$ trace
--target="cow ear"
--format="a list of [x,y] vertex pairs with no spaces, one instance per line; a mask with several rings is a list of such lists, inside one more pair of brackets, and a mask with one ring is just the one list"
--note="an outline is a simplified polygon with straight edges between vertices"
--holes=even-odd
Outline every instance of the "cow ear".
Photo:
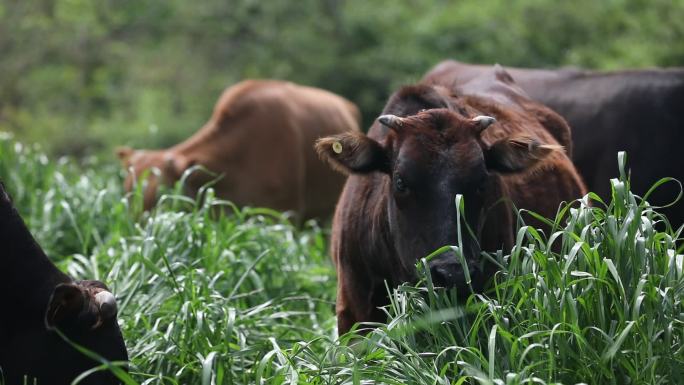
[[45,317],[45,324],[49,330],[66,325],[70,321],[74,320],[80,314],[83,309],[85,301],[85,294],[79,286],[69,283],[57,285],[52,294],[49,301]]
[[123,165],[127,165],[130,158],[134,152],[134,149],[130,147],[126,146],[120,146],[115,149],[115,153],[120,160]]
[[534,167],[554,152],[559,151],[563,151],[563,146],[544,144],[533,138],[527,137],[518,137],[498,140],[484,152],[487,168],[491,171],[502,173],[514,173],[524,171]]
[[544,127],[556,140],[559,144],[563,146],[568,156],[572,156],[573,152],[571,134],[571,130],[566,120],[558,114],[545,106],[539,106],[532,110],[537,119]]
[[326,162],[334,169],[344,174],[354,173],[358,173],[362,174],[377,171],[389,173],[389,158],[385,150],[379,143],[363,134],[358,132],[352,132],[326,137],[319,139],[316,143],[315,148],[320,158]]

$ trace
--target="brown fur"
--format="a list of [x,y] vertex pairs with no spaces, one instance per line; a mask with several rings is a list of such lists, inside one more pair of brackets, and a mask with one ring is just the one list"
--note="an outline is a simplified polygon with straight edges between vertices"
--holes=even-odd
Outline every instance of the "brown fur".
[[[462,185],[466,206],[466,218],[477,233],[477,241],[462,246],[469,254],[469,264],[482,266],[472,282],[476,291],[482,289],[493,270],[479,259],[479,249],[492,252],[502,248],[506,250],[512,246],[515,223],[514,207],[533,211],[547,217],[554,217],[561,202],[569,202],[585,194],[584,186],[563,148],[570,148],[569,129],[564,120],[543,106],[529,100],[508,77],[496,74],[459,89],[452,88],[450,84],[425,83],[403,88],[390,98],[383,114],[393,114],[403,118],[395,127],[386,127],[376,122],[365,137],[359,134],[321,139],[317,146],[318,154],[336,169],[351,173],[340,197],[334,218],[331,251],[338,275],[337,312],[339,334],[348,331],[354,323],[366,321],[383,322],[386,315],[377,308],[388,304],[385,282],[392,286],[415,278],[414,263],[444,244],[456,244],[454,227],[455,219],[452,190],[437,186],[452,181]],[[396,213],[405,213],[409,203],[401,203],[403,192],[396,185],[407,176],[411,202],[418,207],[408,222]],[[478,115],[491,115],[498,120],[481,133],[471,119]],[[439,272],[454,265],[451,256],[430,267]],[[340,141],[349,152],[337,154],[331,147],[334,141]],[[425,190],[424,194],[432,194],[430,200],[421,200],[414,190]],[[399,167],[405,162],[419,171],[409,172]],[[438,175],[435,187],[426,186],[433,174]],[[465,282],[455,282],[450,283],[462,289]],[[361,159],[354,154],[367,151]],[[433,190],[443,197],[435,200]],[[453,154],[453,158],[444,158],[442,154]],[[484,162],[489,172],[481,171]],[[411,185],[411,178],[420,181]]]
[[[144,202],[147,210],[156,202],[156,188],[159,183],[171,184],[179,180],[185,170],[194,165],[201,165],[222,177],[214,186],[218,197],[230,200],[240,206],[248,205],[268,207],[280,210],[293,210],[303,218],[324,217],[332,212],[345,178],[333,172],[319,161],[313,149],[314,141],[322,136],[358,131],[359,111],[352,103],[327,91],[286,82],[269,80],[247,80],[228,88],[219,99],[210,120],[195,134],[185,141],[166,150],[133,150],[121,147],[117,152],[125,168],[130,169],[137,178],[145,170],[157,168],[161,173],[149,177]],[[200,187],[214,178],[196,171],[188,178],[187,193],[194,196]],[[130,174],[125,183],[126,191],[131,189],[135,178]]]

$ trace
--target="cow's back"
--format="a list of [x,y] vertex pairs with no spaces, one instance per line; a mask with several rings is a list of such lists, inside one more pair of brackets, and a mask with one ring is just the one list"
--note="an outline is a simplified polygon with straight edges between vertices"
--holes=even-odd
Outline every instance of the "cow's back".
[[[279,210],[295,210],[305,218],[326,216],[332,212],[345,178],[326,168],[316,155],[312,146],[317,138],[350,130],[358,130],[358,111],[352,103],[343,98],[326,91],[275,80],[248,80],[237,84],[225,91],[219,100],[209,122],[191,138],[171,149],[171,151],[193,159],[198,163],[223,176],[215,185],[218,194],[241,206],[248,205],[270,207]],[[195,191],[210,180],[208,176],[198,174],[193,176],[189,182]]]
[[303,157],[303,167],[304,189],[303,200],[305,217],[321,217],[331,213],[339,197],[340,192],[346,178],[328,167],[325,163],[321,161],[316,153],[313,145],[318,138],[350,131],[359,131],[360,114],[356,106],[347,100],[330,92],[315,88],[291,84],[287,98],[289,113],[293,119],[295,131],[299,132],[300,138],[301,153]]

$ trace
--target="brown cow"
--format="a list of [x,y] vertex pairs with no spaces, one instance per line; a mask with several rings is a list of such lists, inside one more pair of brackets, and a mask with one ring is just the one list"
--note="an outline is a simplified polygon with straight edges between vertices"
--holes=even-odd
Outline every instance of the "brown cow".
[[[339,334],[347,332],[356,321],[385,321],[384,313],[377,307],[388,304],[385,281],[392,286],[415,279],[415,262],[441,246],[457,244],[457,212],[453,200],[458,193],[465,199],[465,220],[477,237],[472,239],[464,229],[462,248],[474,290],[481,290],[494,271],[480,258],[480,250],[493,251],[512,247],[515,224],[513,206],[553,217],[562,201],[572,201],[585,193],[585,189],[571,162],[559,145],[568,146],[569,128],[560,116],[525,97],[503,70],[498,69],[456,90],[436,85],[419,84],[402,88],[391,97],[382,115],[366,135],[350,133],[324,138],[317,143],[318,154],[336,169],[350,174],[335,212],[331,248],[338,275],[337,313]],[[457,261],[455,252],[448,252],[431,260],[429,264],[433,281],[439,285],[456,287],[461,295],[468,292],[464,269]]]
[[[104,284],[98,281],[75,281],[58,270],[50,261],[33,238],[0,183],[0,274],[0,383],[11,385],[28,383],[63,385],[71,384],[76,377],[100,364],[77,350],[56,333],[54,329],[59,329],[73,342],[92,351],[110,361],[127,361],[127,351],[116,320],[117,307],[115,299]],[[87,376],[80,384],[106,385],[120,383],[109,371],[100,371]]]
[[[248,205],[268,207],[279,210],[293,210],[305,218],[329,216],[332,212],[345,179],[320,162],[313,148],[314,141],[323,136],[348,132],[358,132],[359,113],[355,105],[341,97],[323,90],[275,80],[247,80],[228,88],[219,99],[210,120],[195,134],[184,142],[164,150],[135,150],[128,148],[119,149],[118,154],[126,168],[134,172],[125,180],[125,188],[130,192],[134,181],[143,171],[153,168],[159,169],[163,183],[174,184],[191,165],[202,165],[222,177],[214,186],[217,196],[230,200],[240,206]],[[214,178],[199,171],[189,177],[186,186],[190,195],[196,194],[199,188]],[[144,205],[147,210],[155,204],[158,176],[150,175],[144,197]]]

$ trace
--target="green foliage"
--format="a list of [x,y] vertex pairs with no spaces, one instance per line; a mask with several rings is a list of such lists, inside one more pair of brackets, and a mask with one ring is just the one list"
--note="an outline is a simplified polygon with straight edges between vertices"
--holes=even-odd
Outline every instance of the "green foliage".
[[[365,335],[335,337],[333,308],[335,276],[327,255],[326,232],[313,222],[298,230],[282,215],[261,209],[239,209],[214,198],[210,189],[202,202],[194,202],[169,189],[157,211],[140,214],[141,191],[123,195],[120,169],[109,154],[106,161],[85,156],[123,144],[152,147],[167,146],[190,135],[204,123],[222,89],[246,77],[279,78],[330,89],[359,104],[366,124],[378,115],[388,95],[401,84],[418,80],[431,66],[444,59],[533,67],[580,66],[603,69],[684,64],[684,3],[680,0],[637,0],[554,2],[542,0],[505,1],[349,0],[258,1],[10,0],[0,2],[0,131],[9,131],[23,141],[41,143],[51,155],[50,159],[38,148],[0,137],[0,173],[28,225],[55,263],[74,277],[104,280],[119,297],[121,326],[129,348],[132,377],[141,384],[275,384],[288,383],[489,384],[556,383],[647,384],[682,383],[684,376],[684,283],[679,232],[653,223],[661,218],[630,191],[626,177],[613,181],[613,203],[580,201],[557,217],[553,234],[542,234],[526,226],[519,229],[515,249],[492,256],[501,266],[495,291],[457,305],[455,294],[431,287],[428,276],[418,283],[390,289],[389,322]],[[79,164],[56,153],[81,156]],[[226,208],[230,215],[217,215],[217,207]]]
[[155,147],[176,143],[198,129],[206,121],[221,90],[242,79],[253,77],[285,79],[329,89],[345,96],[361,107],[366,125],[378,115],[387,97],[400,84],[418,80],[430,67],[447,57],[474,62],[540,67],[571,65],[595,68],[613,68],[683,65],[684,56],[684,3],[680,0],[638,0],[553,2],[544,0],[502,1],[389,0],[261,1],[247,0],[190,2],[179,0],[136,1],[132,0],[8,0],[0,3],[0,130],[14,131],[21,140],[42,143],[51,153],[80,155],[110,150],[120,144]]
[[676,253],[682,229],[674,232],[646,202],[630,192],[623,158],[620,169],[621,178],[612,180],[613,191],[612,202],[606,205],[593,193],[571,207],[563,208],[553,223],[555,229],[547,236],[525,225],[518,230],[515,246],[508,255],[498,254],[492,257],[501,265],[494,290],[486,295],[472,295],[465,304],[458,304],[456,293],[433,288],[424,259],[422,272],[423,282],[416,286],[406,284],[392,291],[388,325],[356,338],[354,347],[333,343],[327,355],[333,360],[320,361],[312,348],[297,346],[282,353],[287,359],[273,360],[272,380],[278,376],[296,384],[295,376],[308,379],[304,383],[357,383],[361,379],[400,384],[457,384],[468,383],[491,384],[657,384],[682,383],[684,363],[684,256]]
[[265,209],[239,209],[214,198],[210,189],[202,202],[195,202],[168,189],[156,211],[142,215],[138,209],[142,198],[139,190],[125,197],[120,190],[121,178],[112,166],[82,168],[67,158],[51,163],[39,150],[6,139],[0,140],[0,175],[36,237],[57,264],[74,277],[104,280],[119,297],[119,319],[130,354],[132,378],[140,384],[349,384],[372,383],[403,384],[575,384],[653,384],[682,383],[684,372],[684,275],[679,231],[673,231],[645,201],[631,193],[623,158],[619,178],[612,180],[613,200],[607,205],[592,195],[561,209],[549,235],[523,225],[518,231],[514,248],[489,256],[501,266],[492,292],[471,296],[465,304],[457,302],[456,292],[433,288],[423,259],[418,265],[421,282],[389,289],[388,325],[378,325],[365,335],[349,334],[336,339],[333,307],[335,282],[334,271],[326,255],[326,233],[313,222],[298,231],[283,216]]

